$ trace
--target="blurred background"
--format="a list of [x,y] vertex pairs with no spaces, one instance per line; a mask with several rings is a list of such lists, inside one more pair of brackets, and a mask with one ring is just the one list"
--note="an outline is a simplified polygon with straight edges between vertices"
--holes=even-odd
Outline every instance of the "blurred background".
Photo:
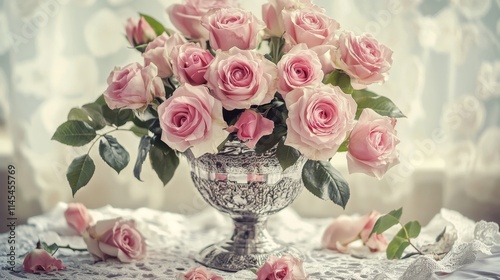
[[[416,0],[352,1],[314,0],[338,21],[343,29],[370,33],[394,51],[390,79],[383,85],[368,88],[392,99],[408,117],[398,121],[400,164],[393,167],[381,181],[368,176],[347,174],[345,154],[337,154],[332,161],[351,185],[351,198],[345,210],[327,201],[320,201],[305,190],[292,206],[300,215],[307,217],[335,217],[341,214],[365,213],[373,209],[383,213],[404,206],[405,219],[419,219],[424,225],[443,207],[456,210],[475,220],[500,221],[500,0],[451,0],[429,1]],[[143,60],[139,53],[130,49],[124,35],[124,27],[127,17],[137,17],[139,12],[152,15],[169,27],[173,27],[166,15],[166,7],[181,1],[165,0],[149,1],[127,0],[0,0],[0,218],[6,222],[7,208],[7,167],[10,163],[16,167],[16,215],[19,222],[49,210],[60,201],[79,201],[92,208],[108,205],[124,208],[145,207],[186,214],[203,210],[207,205],[196,192],[192,184],[186,162],[182,160],[174,179],[164,187],[148,164],[144,165],[141,183],[131,175],[140,139],[125,132],[115,136],[129,151],[132,163],[118,175],[100,159],[96,147],[91,153],[97,167],[92,181],[73,197],[65,176],[66,170],[73,158],[85,153],[89,147],[72,148],[50,140],[57,126],[66,120],[69,109],[95,100],[106,88],[106,77],[115,66]],[[240,1],[242,8],[251,10],[260,17],[262,0]]]

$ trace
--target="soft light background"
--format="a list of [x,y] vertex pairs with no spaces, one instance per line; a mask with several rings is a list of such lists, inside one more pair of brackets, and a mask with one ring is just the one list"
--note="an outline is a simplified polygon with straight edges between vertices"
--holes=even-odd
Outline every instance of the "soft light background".
[[[389,82],[371,89],[392,99],[409,118],[398,121],[401,164],[395,167],[380,181],[364,175],[348,175],[345,164],[345,154],[337,154],[334,163],[351,184],[351,199],[345,211],[329,202],[323,202],[304,191],[293,206],[302,216],[333,217],[341,214],[364,213],[372,209],[384,212],[404,206],[406,219],[418,219],[425,224],[442,206],[458,210],[470,218],[500,221],[500,0],[443,0],[439,1],[393,0],[377,1],[365,0],[349,1],[315,0],[345,29],[371,33],[394,50],[394,62]],[[182,213],[193,213],[207,207],[192,185],[187,164],[183,161],[172,182],[164,187],[147,163],[143,166],[142,183],[131,176],[139,139],[124,132],[115,135],[131,154],[132,163],[118,175],[101,160],[95,147],[91,153],[96,165],[96,172],[90,183],[73,198],[65,176],[66,169],[73,158],[86,152],[89,147],[71,148],[50,139],[57,126],[64,121],[70,108],[92,101],[106,88],[106,79],[113,66],[142,60],[139,53],[129,49],[124,36],[124,23],[128,17],[136,17],[138,12],[150,14],[172,28],[165,12],[166,6],[179,1],[87,0],[0,0],[0,127],[1,219],[6,220],[6,179],[4,174],[10,162],[17,167],[16,212],[19,222],[50,209],[59,201],[81,201],[91,208],[110,204],[116,207],[131,208],[146,207]],[[240,1],[241,6],[259,15],[263,0],[253,1]]]

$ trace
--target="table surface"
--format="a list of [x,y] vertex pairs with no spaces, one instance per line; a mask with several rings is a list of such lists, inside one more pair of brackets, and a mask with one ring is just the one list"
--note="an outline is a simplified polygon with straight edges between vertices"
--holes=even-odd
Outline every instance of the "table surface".
[[[193,259],[197,252],[207,245],[218,241],[231,232],[231,221],[211,208],[195,215],[189,216],[158,211],[144,208],[133,210],[108,207],[89,210],[95,220],[118,217],[131,218],[136,221],[140,230],[147,239],[148,253],[146,259],[126,265],[113,259],[95,263],[89,253],[60,250],[55,254],[66,266],[67,270],[41,275],[28,274],[22,271],[22,255],[33,249],[37,240],[80,248],[86,248],[82,238],[75,234],[66,224],[63,213],[68,205],[61,203],[48,213],[28,219],[28,225],[17,226],[15,232],[16,264],[14,271],[8,269],[6,262],[1,264],[0,279],[175,279],[178,274],[198,265]],[[444,209],[424,228],[416,243],[422,245],[432,242],[445,226],[453,233],[454,243],[450,252],[442,261],[436,261],[427,256],[414,257],[403,260],[387,260],[384,253],[371,253],[362,247],[353,249],[353,255],[344,254],[321,248],[320,242],[322,233],[332,219],[303,219],[290,209],[286,209],[270,218],[268,227],[272,235],[285,242],[292,244],[304,253],[304,267],[310,279],[457,279],[500,279],[500,235],[497,224],[484,222],[476,223],[451,210]],[[215,271],[225,279],[257,279],[252,271],[242,271],[235,273]],[[0,244],[7,244],[10,233],[0,234]],[[2,246],[0,252],[1,256],[7,256],[9,246]]]

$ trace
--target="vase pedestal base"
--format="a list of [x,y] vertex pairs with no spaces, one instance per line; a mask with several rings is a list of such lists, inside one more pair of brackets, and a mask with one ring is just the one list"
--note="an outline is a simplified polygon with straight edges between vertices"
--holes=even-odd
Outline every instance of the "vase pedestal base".
[[258,269],[267,261],[270,256],[280,257],[284,255],[291,255],[298,258],[302,258],[302,254],[296,249],[275,241],[266,229],[267,216],[256,217],[232,216],[234,227],[233,232],[231,237],[220,242],[213,244],[202,249],[195,259],[198,262],[209,267],[225,271],[234,272],[253,268]]
[[280,257],[284,255],[290,255],[302,259],[302,253],[297,249],[283,245],[279,248],[273,251],[266,253],[238,253],[233,251],[227,250],[223,244],[217,243],[204,248],[199,253],[195,258],[197,262],[205,266],[224,271],[233,272],[249,269],[258,269],[268,260],[269,256],[273,256]]

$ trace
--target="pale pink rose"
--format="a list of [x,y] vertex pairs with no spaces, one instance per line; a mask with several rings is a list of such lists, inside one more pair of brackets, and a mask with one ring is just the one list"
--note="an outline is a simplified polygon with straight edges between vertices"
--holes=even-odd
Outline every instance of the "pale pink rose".
[[210,63],[214,58],[210,51],[204,49],[193,43],[188,43],[174,47],[170,56],[173,68],[173,73],[181,84],[186,83],[193,85],[199,85],[206,84],[206,80],[204,77]]
[[351,77],[351,83],[355,89],[365,88],[369,84],[384,82],[388,76],[388,71],[390,70],[392,62],[392,50],[380,43],[370,35],[355,36],[352,32],[343,32],[338,39],[337,47],[331,50],[331,56],[335,67],[344,71]]
[[267,27],[266,32],[269,36],[281,37],[285,31],[284,23],[283,22],[282,11],[286,9],[291,10],[309,8],[313,8],[320,12],[325,11],[319,7],[312,4],[311,0],[269,0],[268,3],[262,4],[262,18],[265,23]]
[[285,98],[287,93],[292,90],[299,87],[312,86],[321,84],[324,74],[322,70],[322,66],[317,54],[313,50],[308,49],[306,45],[302,43],[293,47],[289,52],[285,54],[277,64],[279,81],[277,90]]
[[31,273],[45,273],[60,270],[66,269],[61,260],[58,259],[52,256],[46,251],[43,249],[37,248],[32,251],[26,255],[23,261],[23,267],[26,272]]
[[397,151],[395,147],[399,142],[395,128],[396,120],[392,118],[381,116],[371,109],[365,108],[361,114],[358,122],[351,132],[348,146],[347,161],[349,173],[363,173],[381,179],[388,169],[399,163]]
[[251,12],[236,8],[227,8],[223,9],[210,10],[202,19],[202,24],[209,32],[209,36],[210,46],[215,50],[221,50],[226,51],[233,47],[236,47],[243,50],[254,49],[256,48],[260,41],[265,24],[261,20],[254,16]]
[[348,253],[349,250],[347,246],[352,242],[357,240],[360,238],[360,234],[363,229],[367,219],[364,217],[354,217],[342,215],[332,221],[330,225],[326,229],[323,234],[322,239],[322,244],[325,248],[338,251],[342,253]]
[[246,142],[245,145],[252,149],[255,148],[256,144],[262,136],[272,134],[274,127],[274,122],[264,117],[260,114],[252,110],[245,110],[240,116],[234,125],[235,126],[230,126],[227,130],[231,132],[237,131],[237,136],[240,140]]
[[180,32],[190,38],[204,41],[208,40],[209,36],[208,30],[201,25],[201,18],[211,9],[236,7],[234,0],[184,0],[184,4],[173,4],[166,10],[172,23]]
[[88,227],[86,231],[83,234],[83,238],[87,246],[89,253],[99,260],[105,260],[110,257],[115,257],[122,262],[128,263],[137,260],[143,259],[146,254],[146,244],[143,236],[136,227],[135,221],[131,220],[125,220],[121,218],[114,218],[116,219],[102,220],[98,221],[95,225]]
[[132,18],[128,18],[126,26],[126,32],[127,38],[129,42],[132,46],[136,46],[145,44],[151,41],[156,37],[156,33],[146,20],[142,16],[138,21],[134,21]]
[[377,220],[380,218],[381,214],[374,210],[364,216],[367,220],[360,234],[361,239],[366,246],[373,252],[380,251],[385,251],[388,244],[387,240],[383,234],[376,234],[376,233],[371,236],[369,236]]
[[145,65],[146,67],[152,63],[158,67],[158,76],[162,78],[166,78],[172,76],[172,68],[171,63],[169,58],[172,50],[175,46],[184,44],[186,41],[184,37],[178,33],[174,33],[174,34],[170,36],[165,33],[163,33],[148,44],[143,54]]
[[163,97],[165,94],[165,90],[161,79],[157,75],[158,71],[156,65],[152,64],[145,67],[137,63],[132,63],[122,68],[116,67],[110,74],[107,80],[108,87],[104,93],[104,98],[109,108],[114,109],[121,108],[138,109],[145,108],[148,104],[152,102],[155,97]]
[[335,46],[333,45],[323,45],[319,46],[316,46],[310,49],[316,53],[321,63],[323,73],[327,74],[335,70],[334,64],[333,64],[331,56],[331,49],[335,48]]
[[339,147],[346,138],[348,133],[354,125],[354,121],[357,105],[351,95],[343,93],[339,87],[328,85],[322,85],[312,88],[297,88],[291,91],[286,95],[285,102],[289,112],[286,122],[288,129],[288,133],[284,144],[293,147],[300,151],[306,157],[313,160],[328,160],[335,154]]
[[332,222],[326,229],[322,238],[322,244],[325,248],[338,251],[342,253],[348,253],[349,251],[348,245],[356,240],[361,239],[364,245],[368,247],[372,252],[379,251],[384,251],[387,247],[388,242],[383,234],[374,234],[370,237],[368,237],[372,230],[376,222],[381,215],[376,211],[374,210],[364,216],[356,217],[342,215],[332,221]]
[[221,102],[210,95],[208,88],[204,86],[192,86],[186,83],[175,90],[172,97],[169,98],[158,107],[158,112],[160,124],[162,131],[161,139],[172,148],[182,152],[189,148],[196,158],[206,153],[216,153],[218,145],[227,137],[228,133],[226,130],[227,126],[223,118]]
[[243,50],[233,47],[228,52],[217,51],[216,56],[210,65],[205,75],[207,81],[207,85],[211,88],[215,97],[221,101],[223,105],[227,110],[240,109],[247,109],[251,106],[264,104],[270,102],[273,98],[276,91],[277,77],[278,71],[276,65],[269,60],[265,59],[263,55],[253,50]]
[[330,18],[323,13],[311,8],[305,8],[307,9],[285,10],[282,13],[284,22],[285,32],[284,37],[286,41],[287,45],[293,46],[300,43],[305,43],[310,48],[323,45],[332,45],[335,41],[335,32],[339,29],[339,24],[334,20]]
[[178,274],[177,279],[178,280],[223,280],[223,278],[210,271],[204,267],[200,266],[197,267],[190,270],[186,273],[182,273]]
[[81,235],[89,225],[92,221],[92,218],[88,212],[87,208],[81,203],[69,203],[67,208],[64,213],[67,224],[75,230]]
[[304,280],[308,278],[304,270],[302,261],[296,258],[289,255],[286,255],[279,258],[274,256],[270,256],[269,258],[257,272],[257,280]]

